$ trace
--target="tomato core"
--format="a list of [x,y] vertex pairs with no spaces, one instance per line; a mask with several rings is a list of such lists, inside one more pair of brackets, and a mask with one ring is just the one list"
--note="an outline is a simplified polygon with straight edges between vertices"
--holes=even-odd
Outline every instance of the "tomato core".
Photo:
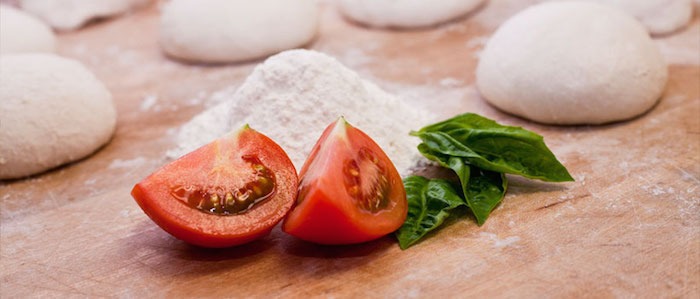
[[386,167],[383,162],[379,161],[374,153],[368,147],[361,147],[358,152],[357,159],[346,159],[343,164],[344,182],[347,193],[353,199],[356,206],[364,210],[372,213],[376,213],[389,207],[390,188],[386,176]]
[[241,158],[249,164],[253,179],[240,188],[225,186],[196,186],[192,185],[186,186],[177,186],[171,187],[171,196],[193,208],[206,213],[224,216],[235,215],[244,213],[260,203],[271,197],[275,191],[275,176],[273,172],[260,161],[257,157],[250,155],[246,155]]

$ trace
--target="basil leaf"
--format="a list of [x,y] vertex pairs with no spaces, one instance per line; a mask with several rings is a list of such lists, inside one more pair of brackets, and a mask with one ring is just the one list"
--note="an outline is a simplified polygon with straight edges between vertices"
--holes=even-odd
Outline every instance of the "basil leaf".
[[492,210],[501,202],[505,195],[507,188],[507,182],[505,174],[484,170],[471,166],[471,173],[465,194],[466,200],[476,219],[479,226],[483,225],[489,216]]
[[448,180],[436,179],[429,180],[420,176],[409,176],[403,180],[406,191],[408,204],[408,215],[404,224],[396,233],[399,245],[402,249],[406,249],[415,243],[426,234],[442,224],[449,215],[451,210],[466,204]]
[[431,152],[429,148],[422,143],[418,148],[422,154],[432,160],[438,162],[441,166],[452,169],[458,175],[467,206],[471,209],[475,217],[479,226],[483,225],[493,209],[501,202],[505,195],[507,187],[507,181],[504,174],[496,172],[484,170],[477,167],[468,165],[463,158],[453,156],[443,155],[439,153]]
[[480,169],[474,166],[467,165],[461,158],[453,157],[449,157],[448,164],[449,168],[456,172],[459,177],[465,199],[467,204],[472,211],[476,219],[479,226],[483,225],[493,209],[501,202],[505,194],[507,182],[504,174]]
[[410,133],[422,139],[424,145],[430,152],[465,158],[467,163],[477,166],[482,169],[519,175],[529,178],[555,182],[574,181],[566,169],[546,146],[542,136],[519,127],[505,126],[499,124],[494,121],[472,113],[466,113],[441,122],[427,126],[418,131]]

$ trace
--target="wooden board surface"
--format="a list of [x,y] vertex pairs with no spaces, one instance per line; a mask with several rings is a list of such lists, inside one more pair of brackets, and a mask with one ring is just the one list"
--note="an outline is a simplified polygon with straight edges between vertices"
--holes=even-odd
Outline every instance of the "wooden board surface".
[[347,22],[328,7],[324,7],[320,35],[309,47],[336,56],[339,60],[408,102],[446,117],[469,111],[539,132],[578,181],[565,184],[548,184],[513,178],[508,195],[484,226],[478,228],[471,217],[460,218],[411,249],[402,252],[391,237],[360,245],[335,247],[319,246],[297,240],[276,229],[265,239],[237,248],[214,250],[191,247],[171,237],[150,221],[129,196],[131,186],[167,161],[164,153],[175,146],[174,131],[210,104],[207,98],[218,90],[239,84],[259,61],[225,66],[186,65],[168,60],[160,52],[156,43],[158,8],[151,7],[121,18],[98,23],[76,32],[59,35],[59,53],[83,61],[112,90],[120,116],[114,140],[97,153],[84,160],[29,179],[0,183],[0,294],[1,298],[87,296],[148,297],[347,297],[542,297],[700,297],[700,23],[697,17],[686,30],[656,40],[670,63],[670,80],[664,97],[654,109],[638,119],[604,126],[559,127],[539,125],[499,112],[487,104],[472,87],[478,53],[491,32],[508,17],[534,1],[492,1],[477,12],[454,23],[426,30],[410,31],[370,30]]

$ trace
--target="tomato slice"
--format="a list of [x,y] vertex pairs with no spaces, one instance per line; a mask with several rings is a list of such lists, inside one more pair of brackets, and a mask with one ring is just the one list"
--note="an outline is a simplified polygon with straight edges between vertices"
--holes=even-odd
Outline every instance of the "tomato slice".
[[407,215],[407,207],[406,194],[399,174],[392,162],[377,144],[363,132],[347,123],[342,117],[338,121],[328,126],[315,146],[300,173],[300,190],[295,206],[283,222],[283,231],[307,241],[323,244],[349,244],[365,242],[379,238],[396,230],[403,224]]
[[246,126],[241,129],[196,150],[166,165],[135,185],[131,194],[141,208],[156,224],[175,237],[192,244],[205,247],[227,247],[246,243],[266,235],[291,209],[297,194],[298,178],[293,164],[282,148],[269,138]]

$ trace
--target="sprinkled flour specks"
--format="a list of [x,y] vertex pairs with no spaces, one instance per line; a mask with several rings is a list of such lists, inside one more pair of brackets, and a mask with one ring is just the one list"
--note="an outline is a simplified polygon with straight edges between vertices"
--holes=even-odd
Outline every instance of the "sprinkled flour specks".
[[146,111],[154,107],[156,104],[158,100],[158,96],[156,95],[146,95],[141,103],[140,108],[141,111]]
[[376,141],[392,160],[401,174],[405,176],[420,157],[416,147],[420,140],[407,134],[412,129],[419,128],[434,120],[431,114],[408,105],[369,82],[361,79],[356,73],[345,67],[333,58],[318,52],[306,50],[291,50],[271,57],[256,68],[239,89],[226,100],[198,115],[182,127],[177,137],[177,147],[167,153],[169,157],[176,158],[246,124],[274,140],[284,148],[297,168],[301,168],[308,154],[326,126],[342,115],[348,122],[364,131]]

